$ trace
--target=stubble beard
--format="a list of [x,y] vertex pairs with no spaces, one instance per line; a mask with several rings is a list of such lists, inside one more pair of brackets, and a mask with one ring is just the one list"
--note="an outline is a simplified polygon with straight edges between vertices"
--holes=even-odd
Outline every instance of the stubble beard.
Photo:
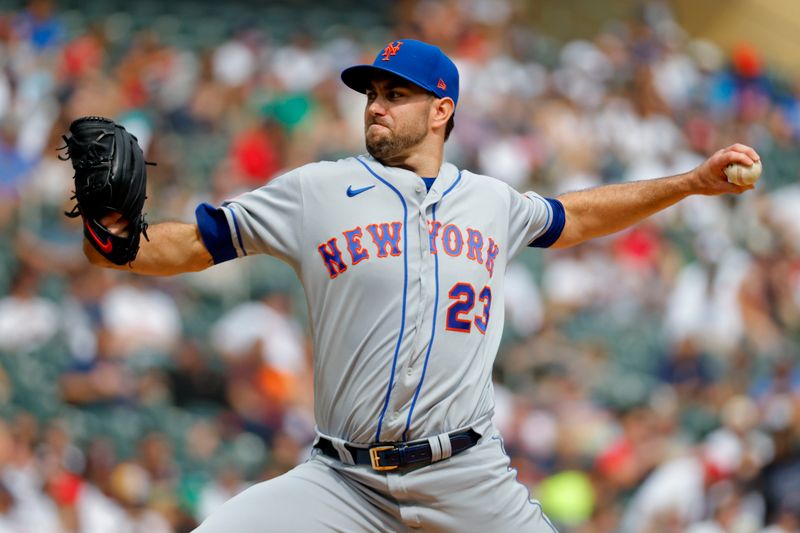
[[420,121],[408,127],[406,131],[392,132],[388,130],[388,135],[380,136],[376,138],[365,134],[366,147],[369,154],[375,159],[384,164],[390,164],[406,157],[410,149],[414,148],[421,143],[427,134],[427,130],[424,121]]

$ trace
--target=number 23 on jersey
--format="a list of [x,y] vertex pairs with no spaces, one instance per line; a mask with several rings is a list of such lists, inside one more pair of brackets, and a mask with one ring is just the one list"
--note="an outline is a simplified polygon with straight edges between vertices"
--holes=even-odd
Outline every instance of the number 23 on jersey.
[[492,296],[490,286],[485,286],[477,295],[478,301],[482,303],[482,310],[474,315],[471,320],[468,316],[476,305],[476,290],[470,283],[458,282],[450,289],[448,296],[453,302],[447,310],[446,325],[446,330],[464,333],[470,333],[473,323],[481,334],[485,334],[489,321]]

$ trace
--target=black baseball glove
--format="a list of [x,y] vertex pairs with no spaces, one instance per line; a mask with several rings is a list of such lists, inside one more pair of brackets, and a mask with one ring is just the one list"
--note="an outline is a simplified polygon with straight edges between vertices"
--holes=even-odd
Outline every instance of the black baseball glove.
[[[96,116],[88,116],[77,119],[71,123],[68,136],[64,135],[66,156],[58,156],[63,160],[70,159],[74,170],[75,192],[73,199],[78,200],[71,212],[64,213],[70,217],[82,216],[84,224],[84,235],[97,251],[113,263],[120,265],[132,262],[138,253],[141,234],[147,239],[147,226],[142,211],[146,195],[146,165],[151,163],[146,162],[136,137],[110,119]],[[110,214],[118,214],[128,223],[125,230],[114,235],[101,222]]]

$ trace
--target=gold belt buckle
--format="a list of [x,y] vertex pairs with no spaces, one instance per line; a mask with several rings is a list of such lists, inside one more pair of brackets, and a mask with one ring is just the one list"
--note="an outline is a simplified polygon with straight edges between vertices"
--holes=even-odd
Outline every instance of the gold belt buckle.
[[371,463],[372,468],[377,471],[387,471],[396,469],[399,467],[396,465],[392,465],[384,466],[380,465],[380,458],[377,454],[380,452],[394,449],[394,446],[375,446],[377,447],[370,448],[369,451]]

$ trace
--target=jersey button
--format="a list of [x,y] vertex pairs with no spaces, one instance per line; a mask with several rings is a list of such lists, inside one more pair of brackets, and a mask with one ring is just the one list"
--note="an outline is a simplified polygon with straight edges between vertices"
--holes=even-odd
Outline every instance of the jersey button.
[[422,186],[418,185],[415,187],[415,191],[418,193],[422,192]]
[[409,367],[407,370],[407,375],[410,376],[413,374],[413,367]]

